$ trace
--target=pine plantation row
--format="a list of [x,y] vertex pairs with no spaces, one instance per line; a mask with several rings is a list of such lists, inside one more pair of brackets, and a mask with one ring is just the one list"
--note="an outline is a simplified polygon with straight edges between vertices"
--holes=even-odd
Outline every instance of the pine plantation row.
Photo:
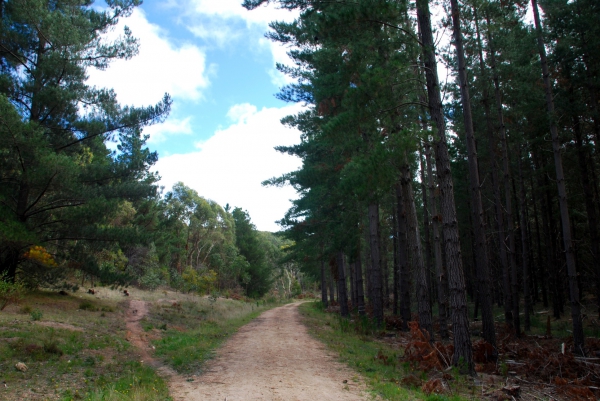
[[[303,159],[301,169],[266,181],[265,185],[292,185],[300,195],[281,222],[287,238],[295,242],[288,257],[322,280],[322,303],[327,303],[328,276],[336,281],[341,316],[349,316],[349,305],[361,313],[367,311],[376,324],[383,325],[386,306],[400,316],[405,330],[415,308],[421,328],[433,338],[447,338],[450,324],[454,347],[453,364],[470,373],[474,368],[466,297],[470,297],[481,311],[483,340],[498,349],[493,304],[504,307],[504,320],[516,337],[529,330],[533,303],[551,304],[554,318],[571,315],[574,354],[586,355],[582,313],[595,320],[600,310],[592,310],[591,298],[600,306],[600,250],[598,229],[600,112],[600,2],[588,0],[475,0],[432,2],[428,0],[374,0],[340,1],[276,0],[278,7],[300,11],[294,23],[273,22],[267,38],[289,46],[293,65],[277,67],[296,81],[280,90],[278,98],[306,105],[304,111],[281,121],[302,131],[301,144],[277,149]],[[432,305],[436,302],[440,330],[434,333]],[[253,10],[268,0],[245,0],[244,7]],[[450,79],[443,86],[438,74],[445,69]],[[443,15],[440,21],[432,22],[432,8]],[[442,42],[444,31],[453,33],[449,45]]]

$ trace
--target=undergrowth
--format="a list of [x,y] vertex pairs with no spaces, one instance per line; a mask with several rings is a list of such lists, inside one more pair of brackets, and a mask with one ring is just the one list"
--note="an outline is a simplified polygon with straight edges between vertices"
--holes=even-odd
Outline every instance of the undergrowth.
[[[401,362],[399,358],[403,351],[376,340],[376,328],[369,323],[368,319],[357,318],[352,321],[340,318],[337,314],[326,313],[319,302],[301,304],[300,311],[311,334],[324,343],[331,349],[340,355],[341,360],[358,372],[367,380],[367,384],[374,394],[386,400],[394,400],[458,401],[477,397],[466,394],[428,394],[422,391],[422,387],[427,389],[428,378],[425,373],[414,370],[409,363]],[[455,386],[469,390],[469,379],[456,375],[456,381]]]

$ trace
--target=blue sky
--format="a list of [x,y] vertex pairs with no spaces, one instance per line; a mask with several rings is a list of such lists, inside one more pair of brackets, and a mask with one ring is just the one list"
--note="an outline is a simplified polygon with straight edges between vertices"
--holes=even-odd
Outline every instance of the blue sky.
[[290,145],[299,141],[299,133],[280,124],[279,120],[286,115],[297,113],[301,106],[285,104],[274,97],[280,87],[289,81],[275,70],[275,62],[287,62],[286,49],[264,38],[268,22],[275,20],[293,20],[294,14],[271,6],[250,12],[241,7],[242,0],[199,0],[165,1],[146,0],[130,17],[123,20],[109,38],[121,34],[126,24],[140,41],[140,54],[130,60],[113,63],[107,71],[90,71],[89,84],[114,88],[121,103],[139,106],[157,103],[166,91],[173,97],[173,108],[167,122],[144,130],[150,136],[149,147],[159,152],[159,161],[156,167],[162,178],[161,183],[168,191],[176,181],[182,181],[203,196],[216,201],[223,206],[227,203],[247,210],[259,230],[275,231],[279,228],[274,222],[283,216],[295,194],[291,188],[263,188],[260,181],[299,168],[300,160],[274,152],[273,146]]

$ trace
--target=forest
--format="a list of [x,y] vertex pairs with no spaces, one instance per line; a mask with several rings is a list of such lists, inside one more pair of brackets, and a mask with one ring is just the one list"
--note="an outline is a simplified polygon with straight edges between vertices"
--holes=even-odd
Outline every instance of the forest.
[[[342,316],[367,313],[379,326],[388,323],[389,315],[398,316],[404,331],[414,319],[430,342],[451,337],[453,345],[452,363],[466,372],[474,371],[471,318],[481,319],[481,338],[490,346],[486,359],[496,359],[501,323],[515,339],[530,331],[534,305],[546,307],[554,319],[569,317],[571,340],[568,347],[576,356],[587,356],[586,331],[599,320],[600,284],[598,213],[600,106],[600,3],[593,0],[477,0],[433,2],[427,1],[334,1],[276,0],[278,7],[299,10],[300,16],[294,23],[272,22],[267,38],[289,46],[294,65],[277,67],[297,81],[278,92],[279,99],[306,104],[306,110],[281,121],[302,131],[301,144],[277,148],[304,161],[299,170],[265,181],[264,185],[292,185],[300,195],[281,222],[286,237],[294,242],[289,252],[301,267],[322,282],[322,304],[335,301]],[[246,0],[243,5],[252,11],[267,0]],[[447,45],[441,39],[444,30],[452,33]],[[446,70],[449,78],[442,84],[438,73]],[[494,308],[502,308],[497,322]],[[441,9],[441,20],[432,21]],[[474,317],[468,314],[474,302]]]
[[[77,282],[120,287],[132,285],[151,290],[166,286],[182,292],[260,298],[275,290],[289,298],[318,283],[322,305],[346,318],[366,317],[377,328],[396,327],[401,331],[418,331],[427,344],[439,339],[452,344],[451,364],[472,375],[483,343],[485,361],[497,361],[502,334],[516,340],[530,333],[535,310],[546,309],[548,320],[568,319],[567,351],[578,358],[595,357],[600,311],[599,157],[596,147],[600,138],[600,5],[597,0],[415,0],[320,1],[316,0],[243,0],[249,12],[268,3],[299,13],[295,22],[272,22],[266,38],[288,47],[293,64],[276,66],[293,80],[276,95],[281,101],[304,104],[303,112],[283,118],[282,123],[301,132],[300,144],[278,147],[277,151],[301,158],[302,168],[264,181],[263,186],[292,186],[298,194],[276,233],[258,231],[244,208],[217,204],[181,182],[166,190],[158,186],[160,175],[152,170],[159,156],[148,148],[145,128],[166,120],[173,104],[169,94],[152,107],[121,106],[113,90],[87,85],[87,70],[108,68],[112,61],[133,58],[139,51],[138,41],[130,30],[108,43],[103,36],[141,4],[141,0],[106,0],[107,9],[95,9],[91,0],[0,0],[0,300],[7,303],[20,288],[74,289]],[[472,320],[482,323],[473,333]]]
[[[259,298],[266,294],[279,274],[279,260],[285,241],[270,233],[258,231],[245,210],[219,205],[179,182],[167,191],[158,187],[159,175],[150,171],[159,156],[148,149],[144,128],[166,120],[173,102],[168,94],[154,106],[142,108],[120,105],[113,90],[88,86],[86,81],[88,69],[105,69],[115,60],[133,58],[139,50],[138,40],[128,31],[111,43],[102,37],[141,4],[138,0],[108,1],[105,12],[94,9],[91,1],[39,1],[17,0],[0,2],[0,199],[0,274],[4,283],[18,283],[28,288],[46,287],[67,290],[76,282],[120,286],[133,284],[150,290],[164,285],[186,292],[223,292]],[[286,289],[292,288],[289,278]]]

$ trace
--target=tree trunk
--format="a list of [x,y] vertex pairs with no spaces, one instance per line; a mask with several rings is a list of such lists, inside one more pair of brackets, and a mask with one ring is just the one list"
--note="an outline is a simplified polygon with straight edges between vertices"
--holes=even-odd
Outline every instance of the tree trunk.
[[364,291],[363,279],[362,264],[360,248],[360,238],[357,250],[357,255],[355,263],[356,288],[357,304],[357,308],[358,312],[361,316],[365,314]]
[[448,338],[447,320],[449,312],[448,307],[448,299],[447,295],[448,283],[446,271],[443,258],[439,226],[441,219],[437,210],[437,206],[439,194],[439,190],[434,186],[434,178],[432,170],[431,155],[431,146],[427,141],[425,144],[425,156],[427,168],[427,180],[429,188],[430,202],[432,213],[432,218],[433,244],[436,268],[435,269],[437,276],[438,300],[440,335],[443,340]]
[[577,275],[574,252],[571,233],[571,225],[569,214],[562,162],[562,157],[560,151],[561,146],[557,128],[552,89],[550,81],[545,49],[545,45],[543,40],[538,8],[537,4],[537,0],[532,0],[532,5],[537,35],[538,46],[541,60],[544,85],[546,96],[546,102],[550,124],[556,174],[556,180],[558,192],[564,246],[567,265],[571,311],[573,327],[574,352],[580,355],[584,355],[584,336],[580,308],[579,290],[577,282]]
[[598,232],[598,222],[596,210],[596,201],[592,187],[592,180],[588,168],[588,156],[584,149],[583,141],[580,123],[578,116],[573,116],[574,122],[575,141],[577,153],[577,158],[580,166],[582,185],[584,192],[586,211],[588,218],[588,223],[590,242],[590,248],[592,256],[591,262],[596,281],[596,300],[598,308],[598,312],[600,315],[600,236]]
[[429,202],[429,195],[427,189],[427,185],[425,177],[425,172],[422,150],[420,147],[419,153],[421,188],[423,207],[423,223],[425,250],[425,258],[427,279],[428,279],[427,283],[429,290],[430,305],[435,295],[432,292],[435,281],[431,279],[431,275],[434,270],[432,255],[432,251],[430,229]]
[[389,308],[389,273],[387,251],[387,235],[384,236],[380,236],[381,240],[381,259],[383,284],[383,305],[384,309]]
[[418,308],[420,328],[428,333],[432,343],[434,336],[432,318],[426,267],[423,260],[421,241],[413,192],[410,166],[406,163],[403,168],[402,180],[403,200],[404,200],[408,226],[407,236],[409,249],[411,255],[412,267],[415,277],[417,306]]
[[430,114],[434,122],[436,139],[435,146],[436,168],[441,195],[441,212],[448,273],[449,295],[454,341],[453,365],[457,366],[461,364],[462,372],[474,374],[472,347],[470,336],[467,306],[465,292],[465,283],[460,248],[460,244],[449,153],[447,144],[446,129],[442,108],[441,96],[437,71],[437,62],[435,58],[435,47],[431,25],[429,5],[428,0],[417,0],[417,11],[418,23],[421,39],[426,79]]
[[[502,213],[502,202],[496,202],[496,213],[498,220],[500,234],[501,238],[500,247],[506,259],[502,261],[503,265],[503,300],[506,323],[514,326],[513,309],[514,306],[511,287],[511,272],[516,272],[514,229],[512,219],[512,205],[510,195],[510,173],[507,146],[506,130],[504,119],[501,90],[500,90],[498,73],[496,69],[496,55],[490,25],[490,16],[486,13],[487,30],[490,64],[493,74],[496,107],[498,116],[502,156],[502,165],[503,175],[502,180],[505,190],[505,213]],[[506,219],[508,233],[504,229],[504,215]],[[501,196],[499,192],[497,196]]]
[[371,255],[371,270],[369,273],[372,290],[372,295],[371,304],[373,308],[373,316],[376,324],[380,327],[383,323],[383,312],[382,289],[381,265],[379,231],[379,208],[378,203],[374,202],[369,204],[368,208],[369,226],[369,235]]
[[527,231],[527,222],[526,217],[527,201],[525,187],[525,181],[522,169],[522,157],[520,148],[519,147],[518,158],[518,166],[520,182],[520,207],[521,211],[520,216],[520,224],[522,248],[523,287],[524,293],[524,329],[527,333],[531,330],[530,319],[531,307],[529,261],[529,239]]
[[349,282],[350,280],[350,299],[352,307],[352,310],[356,309],[356,301],[355,280],[355,272],[354,263],[351,263],[348,265],[348,269],[350,277]]
[[405,205],[402,186],[402,181],[397,182],[396,190],[398,231],[398,273],[400,281],[399,283],[400,303],[400,314],[402,321],[402,330],[408,331],[408,322],[412,320],[411,311],[411,276],[409,266],[409,260],[407,234],[407,214],[405,209]]
[[321,260],[321,287],[322,303],[325,308],[328,308],[327,292],[326,271],[325,268],[325,263],[322,257]]
[[393,223],[393,252],[394,256],[393,281],[393,315],[397,317],[399,310],[398,311],[399,298],[399,277],[400,265],[398,251],[399,246],[398,241],[399,240],[398,229],[397,206],[394,206],[392,219]]
[[369,304],[371,305],[373,297],[372,291],[371,278],[370,276],[372,268],[371,260],[370,241],[369,227],[368,216],[367,217],[367,227],[364,231],[365,249],[365,265],[366,267],[364,276],[366,281],[366,293]]
[[[506,298],[509,293],[508,288],[508,260],[505,241],[506,234],[500,184],[497,173],[500,169],[496,156],[497,150],[497,140],[494,133],[495,132],[492,121],[489,99],[489,94],[486,84],[488,80],[487,71],[483,55],[483,50],[477,14],[477,9],[473,8],[475,19],[480,69],[484,87],[483,92],[483,101],[487,132],[488,132],[488,142],[491,161],[491,176],[494,199],[496,228],[498,232],[498,251],[504,279],[504,289],[503,293]],[[510,309],[510,300],[505,298],[503,302],[505,310],[505,321],[511,322]],[[495,73],[495,56],[492,56],[492,67]],[[488,30],[490,48],[492,48],[491,35]],[[503,118],[500,114],[501,125],[503,125]],[[497,89],[496,96],[501,95]],[[497,75],[495,75],[495,83],[497,79]]]
[[2,250],[0,254],[2,257],[0,260],[0,279],[3,279],[11,283],[14,283],[16,279],[16,273],[18,265],[20,261],[20,251],[15,244],[8,246],[3,250]]
[[335,300],[334,286],[334,282],[333,275],[330,268],[330,273],[328,282],[329,284],[330,300],[330,304],[334,304]]
[[452,16],[454,31],[454,41],[458,62],[458,74],[460,87],[466,138],[469,173],[470,190],[473,215],[473,226],[475,237],[475,250],[476,260],[475,268],[478,285],[478,296],[482,312],[483,334],[484,340],[496,348],[496,336],[494,322],[492,299],[490,293],[491,284],[489,272],[489,264],[485,228],[485,219],[481,196],[481,187],[479,175],[478,159],[474,133],[470,97],[466,72],[466,62],[464,54],[462,33],[460,23],[460,12],[457,0],[451,0]]
[[349,315],[347,295],[346,285],[345,270],[345,260],[343,252],[338,252],[336,257],[336,261],[338,276],[338,302],[340,306],[340,313],[342,317],[348,317]]

